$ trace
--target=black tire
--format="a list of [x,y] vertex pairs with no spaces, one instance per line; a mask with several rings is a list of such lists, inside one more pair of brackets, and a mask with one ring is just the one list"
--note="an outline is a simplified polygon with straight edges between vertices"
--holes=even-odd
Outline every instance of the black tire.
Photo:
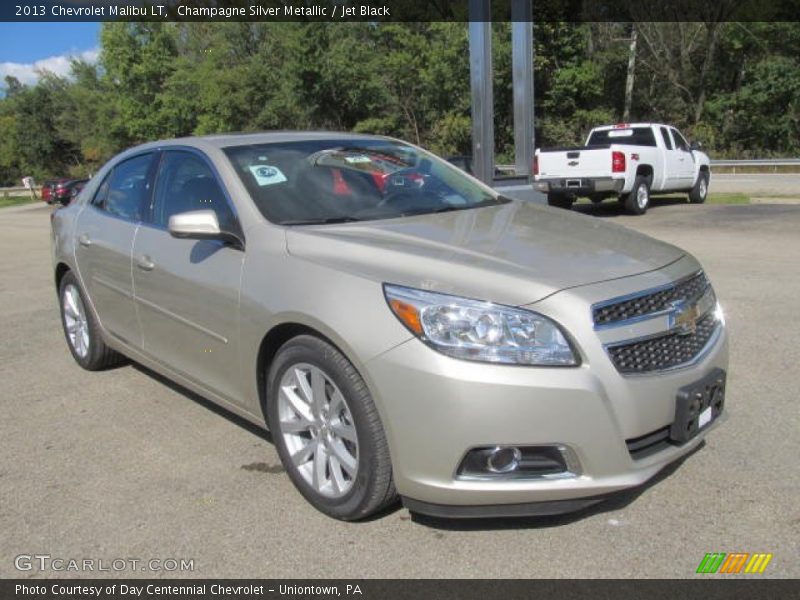
[[[75,361],[83,368],[90,371],[104,370],[119,365],[125,361],[125,357],[106,345],[102,337],[98,321],[92,310],[80,285],[72,272],[68,271],[61,279],[58,296],[62,325],[68,347]],[[67,329],[67,318],[65,306],[65,296],[68,290],[75,290],[80,300],[82,310],[88,338],[88,349],[82,352],[73,342]]]
[[[388,446],[378,413],[366,384],[351,363],[332,344],[310,335],[302,335],[289,340],[278,351],[267,376],[267,423],[280,458],[290,478],[300,493],[318,510],[334,518],[347,521],[367,518],[397,501]],[[281,379],[288,370],[299,364],[306,364],[320,369],[342,394],[352,417],[358,444],[358,464],[349,489],[343,496],[333,498],[322,494],[307,481],[293,462],[283,434],[280,429],[278,396]]]
[[689,194],[689,202],[695,204],[700,204],[705,202],[708,194],[709,175],[707,171],[701,171],[695,184]]
[[[633,187],[630,193],[623,196],[623,202],[626,212],[633,215],[643,215],[647,210],[650,203],[650,197],[649,178],[640,175],[636,177]],[[643,202],[640,202],[640,194],[645,194]]]
[[574,202],[574,198],[565,195],[554,193],[548,193],[547,197],[547,201],[548,205],[555,207],[569,210]]

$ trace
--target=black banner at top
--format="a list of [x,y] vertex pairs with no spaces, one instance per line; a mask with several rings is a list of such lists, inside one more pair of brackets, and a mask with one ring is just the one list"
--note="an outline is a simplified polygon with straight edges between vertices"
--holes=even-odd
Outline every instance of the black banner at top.
[[[365,22],[498,21],[531,20],[522,12],[512,10],[511,3],[525,0],[91,0],[4,0],[0,5],[0,20],[36,22],[103,21],[202,21],[221,22],[272,21]],[[533,0],[532,20],[577,22],[620,21],[632,22],[643,21],[797,21],[800,14],[800,0]]]

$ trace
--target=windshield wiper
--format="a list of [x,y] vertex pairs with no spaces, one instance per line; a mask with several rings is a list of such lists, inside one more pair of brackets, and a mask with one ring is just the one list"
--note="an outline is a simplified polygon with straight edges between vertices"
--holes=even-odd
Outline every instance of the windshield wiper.
[[511,199],[499,195],[496,199],[489,199],[476,203],[468,205],[449,205],[440,207],[433,210],[421,212],[422,213],[411,213],[414,214],[433,214],[472,209],[499,205],[511,202]]
[[280,225],[288,226],[303,225],[332,224],[338,223],[355,222],[361,221],[361,219],[349,216],[338,216],[334,217],[314,218],[305,219],[289,220],[280,222]]

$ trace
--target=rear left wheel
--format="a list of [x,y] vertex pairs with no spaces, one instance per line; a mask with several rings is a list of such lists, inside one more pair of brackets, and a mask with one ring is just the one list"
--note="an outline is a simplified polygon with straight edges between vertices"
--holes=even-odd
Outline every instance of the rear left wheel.
[[287,342],[278,352],[269,371],[267,417],[277,451],[287,472],[300,493],[321,512],[338,519],[353,520],[368,517],[395,501],[396,497],[387,442],[375,405],[363,380],[353,366],[335,347],[317,337],[302,335]]
[[645,213],[649,207],[650,197],[649,179],[642,176],[637,176],[634,182],[631,192],[624,197],[624,206],[627,213],[635,215],[641,215]]
[[61,280],[59,287],[59,302],[63,328],[70,352],[77,363],[85,369],[92,371],[100,370],[115,366],[124,361],[124,357],[106,345],[102,338],[98,322],[88,305],[76,278],[72,272],[68,271]]

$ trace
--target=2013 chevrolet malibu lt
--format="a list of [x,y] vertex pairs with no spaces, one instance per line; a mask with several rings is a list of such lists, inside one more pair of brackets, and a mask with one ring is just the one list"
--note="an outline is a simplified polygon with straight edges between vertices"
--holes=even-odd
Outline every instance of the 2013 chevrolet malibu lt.
[[90,371],[107,368],[128,357],[270,430],[285,469],[301,494],[316,508],[338,519],[363,519],[401,498],[410,511],[442,516],[553,514],[590,506],[610,493],[645,482],[666,465],[696,448],[724,407],[728,335],[710,281],[696,260],[684,251],[613,224],[504,197],[436,156],[407,143],[382,137],[325,133],[269,133],[190,138],[145,144],[122,153],[104,166],[70,205],[54,212],[52,236],[54,271],[66,340],[76,362]]

